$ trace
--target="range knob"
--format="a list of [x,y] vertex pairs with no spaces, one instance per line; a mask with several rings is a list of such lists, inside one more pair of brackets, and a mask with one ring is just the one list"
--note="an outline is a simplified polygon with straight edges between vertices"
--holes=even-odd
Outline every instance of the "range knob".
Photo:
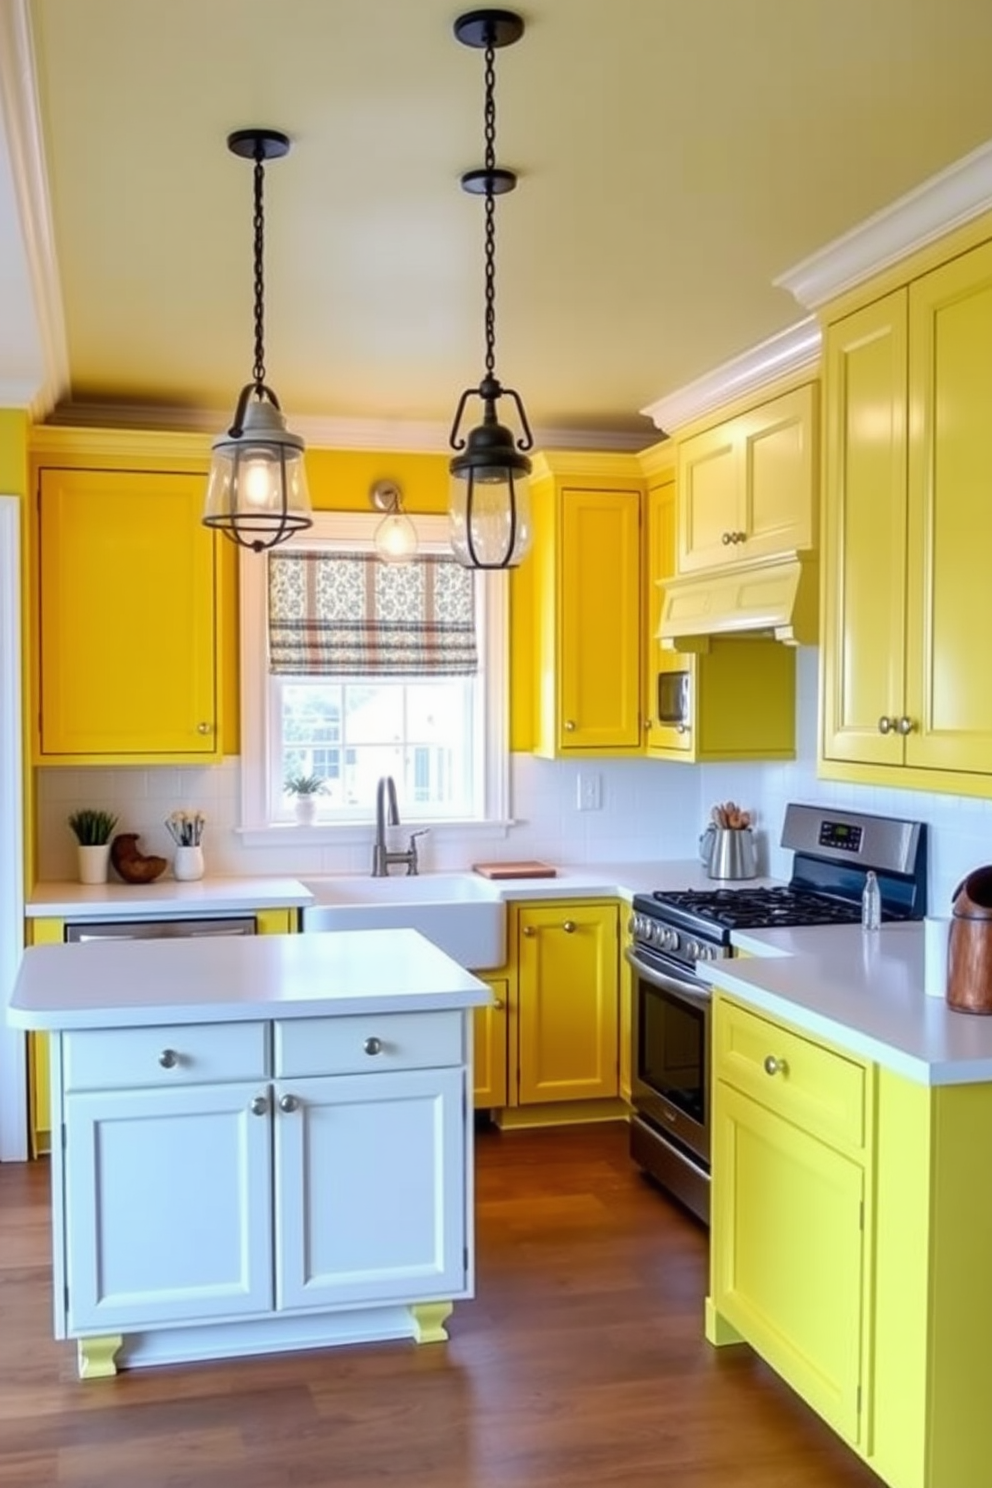
[[701,949],[698,942],[693,939],[691,939],[686,942],[684,949],[686,955],[690,958],[694,960],[699,958],[701,953]]
[[705,944],[700,944],[697,949],[697,959],[706,961],[713,960],[715,956],[715,951],[713,946]]
[[680,937],[677,931],[669,927],[665,932],[665,949],[671,952],[678,951],[680,944]]

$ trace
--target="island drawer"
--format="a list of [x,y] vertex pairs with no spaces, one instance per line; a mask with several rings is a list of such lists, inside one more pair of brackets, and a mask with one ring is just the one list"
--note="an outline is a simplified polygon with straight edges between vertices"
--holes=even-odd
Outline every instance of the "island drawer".
[[265,1079],[268,1075],[268,1024],[259,1022],[229,1022],[221,1024],[176,1025],[69,1032],[62,1035],[65,1090],[76,1091],[176,1086],[223,1081]]
[[459,1065],[464,1057],[462,1013],[451,1010],[421,1013],[366,1014],[278,1021],[275,1025],[274,1048],[274,1073],[276,1078],[312,1076]]
[[867,1069],[855,1059],[769,1019],[721,998],[718,1002],[715,1021],[714,1062],[716,1076],[813,1135],[834,1144],[856,1149],[865,1145]]

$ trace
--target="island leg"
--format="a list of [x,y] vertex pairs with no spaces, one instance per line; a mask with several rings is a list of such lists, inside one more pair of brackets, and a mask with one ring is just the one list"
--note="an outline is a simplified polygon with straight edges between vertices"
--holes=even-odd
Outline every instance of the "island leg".
[[77,1341],[78,1374],[81,1379],[111,1378],[117,1375],[115,1357],[123,1342],[123,1335],[105,1335],[105,1336],[82,1338]]
[[449,1338],[444,1325],[453,1310],[453,1304],[449,1302],[435,1302],[437,1303],[414,1304],[409,1308],[416,1327],[415,1340],[418,1344],[445,1341]]
[[716,1309],[711,1298],[707,1297],[705,1303],[705,1337],[712,1346],[717,1347],[744,1342],[746,1341],[742,1336]]

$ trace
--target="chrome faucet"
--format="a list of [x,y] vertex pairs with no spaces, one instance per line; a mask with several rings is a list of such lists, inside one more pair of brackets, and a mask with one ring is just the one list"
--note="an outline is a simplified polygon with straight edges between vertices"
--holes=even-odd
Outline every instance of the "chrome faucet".
[[387,826],[398,826],[400,822],[394,779],[390,776],[385,776],[378,779],[376,791],[376,833],[373,851],[372,877],[388,877],[390,864],[405,864],[408,876],[418,875],[418,855],[416,838],[426,834],[426,829],[411,833],[406,851],[390,851],[387,846],[386,835]]

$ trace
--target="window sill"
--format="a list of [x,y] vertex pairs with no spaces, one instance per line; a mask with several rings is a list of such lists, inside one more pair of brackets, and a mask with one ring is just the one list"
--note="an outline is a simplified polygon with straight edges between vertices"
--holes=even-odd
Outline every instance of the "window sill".
[[[371,844],[375,830],[374,822],[338,824],[318,821],[312,824],[282,823],[238,827],[234,829],[244,848],[259,848],[315,846],[340,847]],[[390,829],[390,840],[404,847],[410,832],[428,830],[432,840],[437,842],[490,841],[505,839],[514,824],[513,820],[465,821],[433,821],[419,819]]]

